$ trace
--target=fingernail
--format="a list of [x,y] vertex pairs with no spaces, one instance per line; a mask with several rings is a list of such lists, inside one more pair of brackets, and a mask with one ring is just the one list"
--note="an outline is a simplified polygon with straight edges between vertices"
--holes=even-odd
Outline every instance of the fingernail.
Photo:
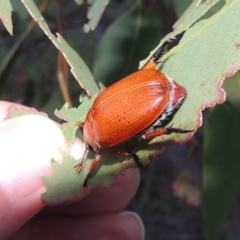
[[145,230],[143,222],[139,215],[133,212],[129,211],[124,211],[120,213],[120,215],[125,217],[126,216],[130,216],[134,219],[135,219],[138,225],[139,227],[140,225],[141,232],[140,230],[141,237],[140,235],[139,239],[143,240],[145,236]]

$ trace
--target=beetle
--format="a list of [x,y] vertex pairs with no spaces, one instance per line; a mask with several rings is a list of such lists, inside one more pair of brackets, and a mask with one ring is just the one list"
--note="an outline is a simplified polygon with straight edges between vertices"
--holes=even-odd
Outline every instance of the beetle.
[[[144,139],[152,139],[162,135],[174,133],[187,133],[193,131],[169,127],[164,127],[171,119],[182,104],[187,94],[185,88],[154,67],[160,62],[162,57],[166,50],[166,46],[173,40],[169,39],[153,55],[148,63],[140,70],[120,80],[102,91],[96,98],[88,112],[84,123],[78,125],[83,128],[83,132],[86,148],[95,152],[95,157],[92,163],[84,184],[86,187],[88,179],[98,164],[105,152],[109,150],[117,149],[117,146],[136,137]],[[118,153],[128,156],[132,156],[138,165],[140,165],[138,157],[134,152],[129,152],[118,149]],[[82,163],[74,167],[80,172]]]

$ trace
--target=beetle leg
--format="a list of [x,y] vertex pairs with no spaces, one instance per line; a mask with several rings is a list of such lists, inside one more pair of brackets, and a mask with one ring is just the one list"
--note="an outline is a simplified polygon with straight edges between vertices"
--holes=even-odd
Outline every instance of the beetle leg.
[[82,128],[84,124],[83,122],[79,121],[78,122],[77,120],[76,125],[78,128]]
[[135,152],[131,151],[117,151],[117,153],[127,157],[131,156],[134,160],[136,163],[138,167],[143,167],[143,165],[139,162],[139,158],[137,154]]
[[96,168],[100,161],[102,157],[104,152],[103,150],[99,150],[95,156],[95,158],[94,158],[90,167],[89,172],[86,177],[84,183],[83,187],[84,186],[85,187],[87,186],[87,182],[89,178],[93,172]]
[[130,152],[130,154],[134,159],[134,160],[138,166],[138,167],[142,167],[144,166],[140,163],[139,159],[140,160],[138,156],[135,152]]
[[83,160],[82,162],[74,166],[75,171],[79,174],[81,171],[83,167]]
[[112,151],[114,152],[118,152],[116,153],[127,157],[131,156],[134,160],[135,161],[137,166],[140,167],[145,167],[140,163],[138,155],[134,152],[132,151],[128,151],[118,150],[113,148]]
[[[90,146],[90,145],[87,144],[86,147],[85,151],[83,155],[82,160],[80,163],[75,166],[74,167],[74,168],[78,174],[79,174],[84,167],[85,163],[86,155],[89,150],[92,150]],[[84,125],[84,123],[80,121],[78,121],[77,120],[76,125],[78,128],[82,128]],[[85,178],[84,185],[85,186],[86,179]]]
[[169,44],[169,43],[173,42],[176,38],[174,37],[172,38],[171,38],[165,41],[160,47],[152,56],[149,62],[147,62],[145,66],[144,65],[143,69],[150,69],[155,68],[158,63],[160,63],[163,56],[166,52],[168,52],[169,49],[167,48]]
[[146,139],[152,139],[159,136],[163,135],[167,135],[173,133],[186,133],[194,131],[195,130],[186,130],[178,128],[174,128],[170,127],[168,128],[163,128],[154,130],[150,132],[148,132],[142,135],[141,138]]
[[[102,158],[103,154],[104,154],[104,150],[101,150],[101,148],[95,156],[95,159],[93,160],[91,165],[90,168],[89,172],[86,177],[83,185],[85,187],[87,186],[87,182],[90,177]],[[122,155],[125,156],[132,156],[138,167],[143,167],[143,165],[139,162],[139,158],[136,153],[132,151],[131,152],[123,151],[119,151],[121,150],[117,151],[117,153]],[[114,151],[115,153],[115,149],[111,149]],[[77,167],[76,165],[75,167]],[[81,167],[82,169],[82,166]]]
[[74,167],[74,168],[78,174],[79,174],[84,167],[85,162],[85,158],[88,150],[89,150],[87,146],[83,155],[82,160],[80,163],[75,166]]
[[125,152],[126,157],[127,156],[131,156],[134,160],[137,166],[139,167],[143,167],[143,165],[138,161],[140,160],[138,156],[135,152],[131,151],[129,152]]

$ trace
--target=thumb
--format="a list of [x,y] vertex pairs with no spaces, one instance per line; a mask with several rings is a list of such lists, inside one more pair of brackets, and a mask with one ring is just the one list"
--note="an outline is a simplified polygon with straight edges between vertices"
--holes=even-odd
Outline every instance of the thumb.
[[[35,115],[27,115],[0,122],[0,144],[1,148],[0,153],[0,239],[4,239],[8,237],[44,207],[44,204],[41,200],[41,194],[46,191],[43,182],[40,180],[42,175],[48,176],[52,174],[51,161],[52,158],[57,161],[61,161],[61,157],[59,153],[59,148],[69,152],[70,150],[61,131],[57,125],[46,117]],[[80,156],[83,151],[83,147],[72,147],[78,151],[74,153]]]

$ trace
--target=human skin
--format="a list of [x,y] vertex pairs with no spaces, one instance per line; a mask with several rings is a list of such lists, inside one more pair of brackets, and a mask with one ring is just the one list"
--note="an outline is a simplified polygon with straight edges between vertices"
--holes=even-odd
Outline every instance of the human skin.
[[54,122],[47,118],[39,115],[28,115],[5,120],[9,107],[13,106],[17,108],[28,108],[21,105],[0,101],[0,239],[15,239],[19,240],[24,239],[81,239],[86,240],[91,239],[120,239],[133,240],[143,239],[144,235],[144,228],[141,219],[134,213],[123,210],[134,195],[139,184],[139,174],[137,169],[130,169],[126,171],[124,176],[120,176],[116,178],[113,185],[108,188],[99,187],[93,190],[85,188],[83,195],[83,199],[74,203],[61,206],[47,207],[41,200],[41,194],[45,192],[46,188],[44,184],[41,180],[41,175],[50,176],[54,173],[51,167],[51,159],[61,162],[62,158],[59,152],[59,147],[78,159],[83,154],[85,147],[83,143],[76,139],[73,145],[68,144],[59,128]]

